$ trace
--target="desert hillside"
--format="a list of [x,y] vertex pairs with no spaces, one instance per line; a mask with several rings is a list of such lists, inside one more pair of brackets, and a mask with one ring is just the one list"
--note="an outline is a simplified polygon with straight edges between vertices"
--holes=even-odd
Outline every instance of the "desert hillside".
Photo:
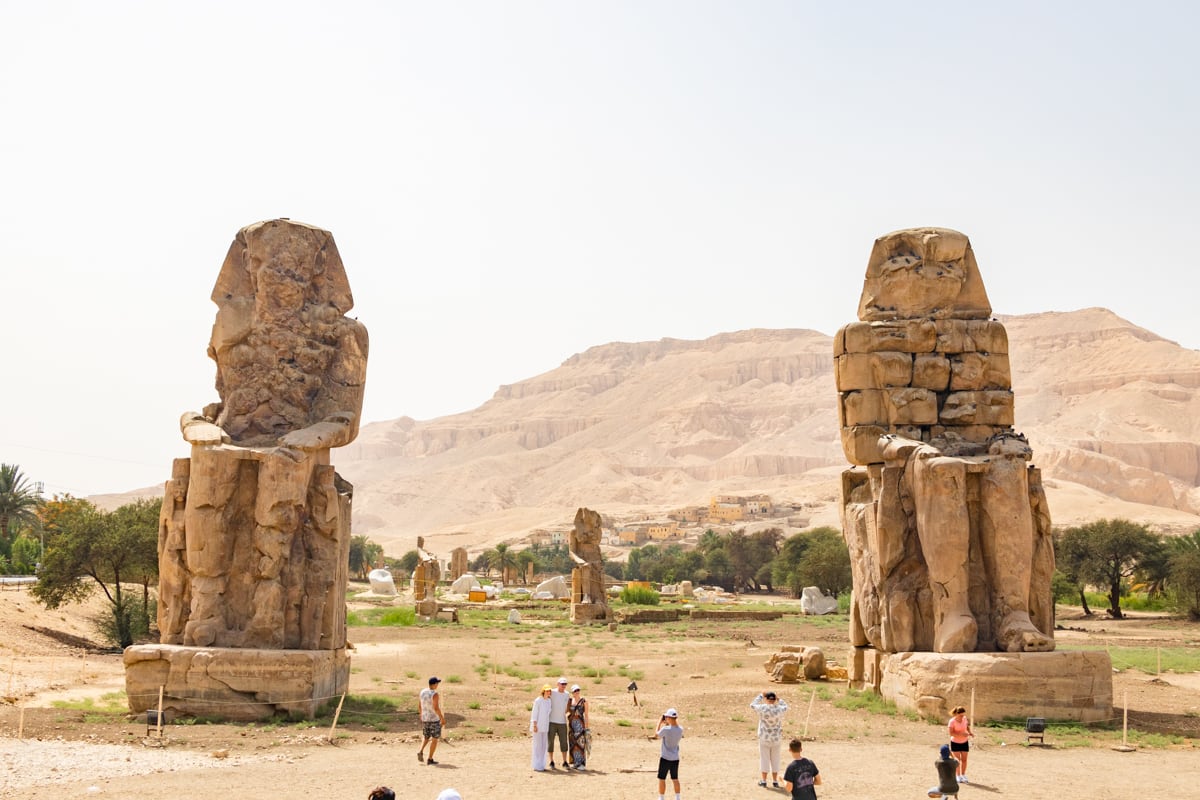
[[[425,421],[402,418],[365,426],[356,442],[333,455],[340,472],[356,485],[354,526],[398,555],[424,534],[438,553],[462,544],[473,549],[526,534],[533,528],[566,526],[578,506],[587,505],[617,520],[653,517],[682,505],[706,505],[711,495],[764,493],[795,508],[798,523],[836,524],[837,477],[845,463],[838,436],[830,336],[810,330],[744,330],[701,340],[606,344],[569,357],[558,369],[498,389],[493,398],[471,412]],[[1045,475],[1055,523],[1069,524],[1104,516],[1126,516],[1175,532],[1200,526],[1200,351],[1186,350],[1101,308],[1006,317],[1017,402],[1017,428],[1028,435]]]

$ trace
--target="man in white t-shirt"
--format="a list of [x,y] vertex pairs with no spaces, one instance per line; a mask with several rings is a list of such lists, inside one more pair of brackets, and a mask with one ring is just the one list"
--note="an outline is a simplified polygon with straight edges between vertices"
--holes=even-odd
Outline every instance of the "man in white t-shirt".
[[568,753],[567,713],[570,699],[567,689],[568,680],[564,677],[560,677],[555,688],[550,694],[551,704],[547,749],[551,760],[549,764],[551,769],[556,769],[553,757],[555,737],[559,738],[563,765],[565,769],[571,769]]
[[[423,740],[418,753],[418,760],[429,765],[435,765],[439,763],[433,759],[445,722],[445,718],[440,706],[440,697],[437,690],[440,680],[437,676],[429,678],[428,688],[421,691],[419,697],[419,706],[423,732]],[[424,752],[426,744],[430,745],[428,760],[425,759]]]

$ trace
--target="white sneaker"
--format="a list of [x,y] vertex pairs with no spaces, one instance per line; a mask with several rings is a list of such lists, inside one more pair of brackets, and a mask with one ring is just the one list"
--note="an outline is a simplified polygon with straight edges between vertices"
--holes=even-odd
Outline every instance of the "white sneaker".
[[960,782],[964,784],[968,784],[970,782],[969,781],[966,775],[962,775],[960,779]]

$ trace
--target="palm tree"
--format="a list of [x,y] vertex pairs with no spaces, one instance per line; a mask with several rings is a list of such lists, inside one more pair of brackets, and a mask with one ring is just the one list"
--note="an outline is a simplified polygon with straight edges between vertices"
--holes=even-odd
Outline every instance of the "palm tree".
[[515,570],[518,565],[517,553],[509,549],[508,544],[502,543],[486,552],[486,562],[489,570],[497,570],[500,574],[501,580],[507,582],[507,577],[510,570]]
[[526,549],[517,553],[517,560],[522,584],[527,583],[527,575],[530,573],[530,564],[534,573],[539,567],[539,560],[536,554],[532,550]]
[[27,480],[17,465],[0,464],[0,552],[7,553],[11,546],[12,532],[19,524],[31,524],[37,520],[36,510],[42,502],[38,488]]

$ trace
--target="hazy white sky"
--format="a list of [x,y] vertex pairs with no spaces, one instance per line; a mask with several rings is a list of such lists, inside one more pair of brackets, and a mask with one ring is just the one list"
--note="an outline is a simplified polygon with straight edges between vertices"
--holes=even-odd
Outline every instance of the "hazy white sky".
[[179,414],[217,399],[206,345],[215,310],[208,297],[231,238],[243,224],[286,215],[333,231],[372,342],[364,420],[435,417],[477,407],[497,388],[555,367],[574,352],[612,341],[693,338],[753,327],[812,328],[829,334],[854,317],[870,245],[881,233],[921,224],[956,228],[971,236],[995,312],[1009,314],[1103,306],[1189,348],[1200,346],[1195,316],[1200,177],[1199,14],[1196,3],[1008,2],[1004,3],[634,2],[70,2],[0,0],[0,221],[5,355],[0,403],[0,456],[52,491],[82,495],[147,486],[169,477],[170,459],[188,454],[176,428]]

